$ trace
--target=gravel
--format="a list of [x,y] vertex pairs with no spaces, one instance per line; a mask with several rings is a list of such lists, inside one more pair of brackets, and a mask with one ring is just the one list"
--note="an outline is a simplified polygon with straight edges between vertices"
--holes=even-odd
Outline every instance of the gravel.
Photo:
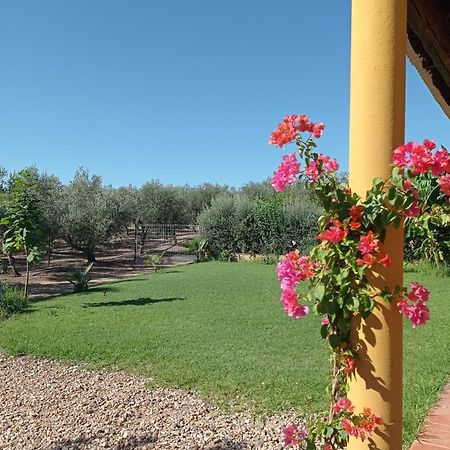
[[99,370],[88,370],[81,366],[66,366],[54,361],[27,357],[7,357],[0,354],[0,450],[35,450],[102,449],[125,450],[137,449],[168,450],[176,449],[185,450],[273,450],[282,449],[282,427],[295,419],[292,415],[282,415],[270,417],[263,421],[255,419],[248,413],[222,414],[214,405],[194,394],[186,391],[162,388],[146,389],[144,378],[120,372],[113,373]]

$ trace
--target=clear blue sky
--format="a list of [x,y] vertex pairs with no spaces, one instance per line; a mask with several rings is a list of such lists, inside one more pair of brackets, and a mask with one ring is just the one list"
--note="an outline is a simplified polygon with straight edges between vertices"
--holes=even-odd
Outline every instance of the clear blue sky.
[[[269,134],[285,114],[305,113],[328,126],[320,150],[338,158],[343,169],[347,169],[350,30],[350,0],[286,0],[282,2],[275,0],[147,0],[143,1],[91,0],[38,1],[4,0],[0,2],[0,163],[10,171],[34,164],[68,182],[80,165],[103,177],[105,183],[115,185],[139,185],[155,177],[166,183],[195,185],[206,181],[239,186],[248,181],[259,181],[271,175],[281,159],[280,150],[267,145]],[[450,123],[408,62],[407,97],[407,139],[418,140],[428,136],[450,147]]]

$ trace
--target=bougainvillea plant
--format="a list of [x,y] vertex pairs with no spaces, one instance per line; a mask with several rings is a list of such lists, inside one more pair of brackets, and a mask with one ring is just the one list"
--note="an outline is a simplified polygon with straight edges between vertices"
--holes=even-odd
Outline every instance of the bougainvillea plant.
[[[442,197],[450,197],[450,155],[444,148],[438,149],[433,141],[427,139],[421,144],[410,142],[394,150],[392,161],[392,175],[387,179],[376,178],[364,198],[351,191],[350,187],[337,176],[339,166],[336,160],[317,152],[315,140],[321,137],[325,127],[323,123],[314,123],[305,115],[286,116],[271,136],[269,143],[281,147],[293,143],[298,151],[284,156],[280,166],[273,176],[272,184],[276,191],[283,191],[287,186],[301,180],[313,191],[323,206],[324,213],[319,220],[318,244],[312,248],[309,255],[302,255],[296,250],[289,252],[276,266],[282,292],[281,303],[289,317],[299,319],[312,311],[322,316],[320,334],[329,342],[332,353],[331,403],[329,413],[318,420],[307,421],[306,425],[292,424],[284,429],[285,445],[299,448],[332,450],[346,448],[350,436],[365,440],[383,423],[382,418],[368,408],[358,412],[347,397],[348,379],[359,363],[350,341],[350,320],[356,313],[367,319],[374,309],[376,296],[395,303],[400,313],[412,322],[413,328],[426,323],[430,317],[428,307],[429,291],[418,283],[412,283],[409,287],[397,286],[392,289],[387,287],[376,293],[370,284],[368,273],[390,265],[391,259],[382,247],[388,227],[399,227],[404,219],[433,213],[428,201],[421,198],[414,184],[424,175],[433,177]],[[300,282],[308,282],[310,287],[301,294],[295,289]]]

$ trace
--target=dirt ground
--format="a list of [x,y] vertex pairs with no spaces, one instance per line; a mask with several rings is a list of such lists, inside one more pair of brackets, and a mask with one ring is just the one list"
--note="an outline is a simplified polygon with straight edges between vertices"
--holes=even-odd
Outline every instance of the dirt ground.
[[[75,268],[85,268],[89,265],[81,253],[70,248],[62,241],[57,241],[52,251],[49,266],[46,253],[41,262],[32,268],[30,273],[29,292],[31,298],[61,294],[72,291],[72,286],[66,279]],[[145,273],[154,270],[144,264],[144,257],[139,256],[138,261],[134,261],[133,242],[132,237],[122,236],[107,247],[101,249],[97,254],[96,260],[91,271],[91,285],[120,279]],[[182,246],[172,247],[170,253],[165,257],[164,266],[170,266],[189,263],[195,260],[195,256],[187,254]],[[16,259],[18,272],[22,273],[20,277],[14,277],[9,266],[6,274],[0,274],[0,281],[5,281],[12,284],[23,286],[25,279],[25,259],[19,254]],[[7,258],[1,257],[2,262],[7,266]]]

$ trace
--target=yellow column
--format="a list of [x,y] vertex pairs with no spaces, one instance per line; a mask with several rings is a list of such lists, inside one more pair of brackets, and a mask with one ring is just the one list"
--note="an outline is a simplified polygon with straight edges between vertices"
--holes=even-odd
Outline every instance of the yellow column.
[[[352,0],[351,79],[350,121],[350,185],[354,191],[364,196],[374,177],[388,178],[389,174],[392,150],[404,142],[406,27],[406,0]],[[376,304],[374,314],[366,321],[356,318],[352,324],[352,338],[361,360],[357,365],[357,372],[350,382],[350,397],[359,413],[365,405],[384,418],[385,424],[373,438],[364,442],[352,438],[348,447],[352,450],[368,449],[391,450],[402,450],[402,320],[395,305],[389,305],[381,299]],[[388,286],[403,285],[403,230],[389,230],[384,249],[392,259],[392,264],[387,271],[372,275],[374,289]]]

